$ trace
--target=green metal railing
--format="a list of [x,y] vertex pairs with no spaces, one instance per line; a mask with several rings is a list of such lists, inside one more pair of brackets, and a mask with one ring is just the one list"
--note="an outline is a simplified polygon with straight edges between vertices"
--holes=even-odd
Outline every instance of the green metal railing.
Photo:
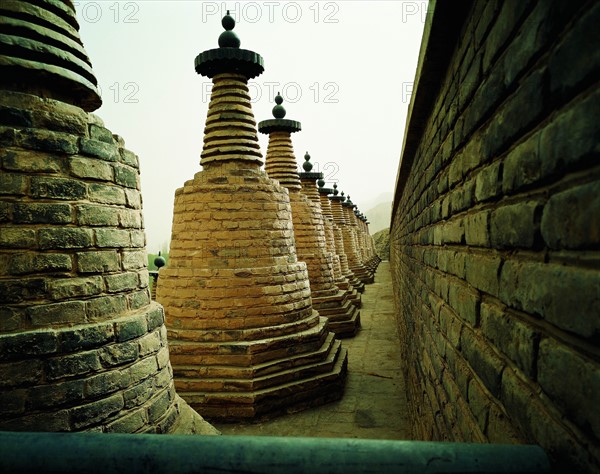
[[550,472],[550,463],[545,453],[539,446],[376,440],[242,436],[206,436],[106,434],[96,433],[34,433],[0,432],[0,473],[74,473],[101,474],[124,473],[128,474],[147,473],[267,473],[271,474],[320,473],[385,473],[539,473]]

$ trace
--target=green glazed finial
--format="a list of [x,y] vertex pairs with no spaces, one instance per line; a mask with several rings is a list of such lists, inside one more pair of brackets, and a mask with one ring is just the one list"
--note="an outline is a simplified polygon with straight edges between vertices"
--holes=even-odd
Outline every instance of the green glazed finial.
[[310,163],[310,156],[307,151],[306,154],[304,156],[305,161],[303,164],[303,168],[306,172],[310,172],[311,171],[313,167],[312,163]]
[[319,188],[323,188],[325,184],[325,182],[322,178],[317,181],[317,183]]
[[229,10],[227,10],[227,15],[223,17],[222,21],[222,25],[225,30],[219,37],[218,42],[220,48],[239,48],[241,44],[240,40],[236,33],[232,31],[235,26],[235,22],[234,18],[229,15]]
[[275,101],[277,105],[274,106],[272,110],[273,116],[278,119],[282,119],[286,116],[286,112],[285,108],[281,105],[283,101],[283,97],[281,96],[279,92],[275,98]]
[[333,188],[333,192],[334,196],[337,196],[338,194],[337,185],[338,184],[334,183]]

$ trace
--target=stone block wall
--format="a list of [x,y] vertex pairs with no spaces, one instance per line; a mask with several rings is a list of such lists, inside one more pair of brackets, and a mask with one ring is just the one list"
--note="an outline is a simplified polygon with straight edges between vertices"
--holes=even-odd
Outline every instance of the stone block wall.
[[405,341],[404,346],[415,438],[422,439],[504,443],[535,443],[541,445],[559,466],[591,472],[600,468],[600,317],[600,93],[598,86],[600,58],[599,40],[600,4],[591,1],[491,2],[432,2],[433,11],[428,21],[398,177],[390,237],[392,268],[399,327]]
[[137,156],[125,148],[123,140],[106,129],[99,118],[69,104],[28,94],[0,91],[0,430],[69,431],[168,432],[174,428],[182,405],[174,390],[162,306],[150,301]]

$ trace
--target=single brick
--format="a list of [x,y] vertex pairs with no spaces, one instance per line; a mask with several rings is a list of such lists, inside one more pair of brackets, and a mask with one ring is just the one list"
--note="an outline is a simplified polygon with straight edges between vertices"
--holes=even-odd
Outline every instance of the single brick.
[[115,337],[113,323],[102,323],[91,326],[89,325],[65,329],[59,333],[60,341],[60,347],[62,352],[70,352],[93,349],[101,346],[113,341]]
[[538,379],[542,388],[562,409],[570,417],[582,428],[590,428],[596,437],[600,437],[600,413],[597,408],[597,402],[600,398],[600,367],[593,361],[585,358],[567,346],[551,338],[545,338],[540,344],[540,352],[538,358]]
[[468,401],[469,407],[474,416],[481,431],[485,431],[487,425],[490,406],[490,397],[480,383],[474,379],[471,379],[468,385]]
[[[17,360],[6,363],[0,363],[0,388],[9,387],[14,387],[34,385],[41,383],[43,372],[43,366],[41,361],[37,359],[21,360]],[[16,353],[17,357],[20,357],[20,354]]]
[[13,218],[15,223],[22,224],[33,224],[37,223],[48,224],[69,224],[72,220],[71,213],[71,206],[68,204],[53,204],[31,203],[15,203]]
[[18,131],[17,138],[18,142],[22,147],[37,150],[49,152],[57,152],[65,154],[75,154],[78,152],[77,137],[66,133],[57,132],[41,129],[24,129]]
[[534,244],[536,234],[538,230],[538,225],[536,221],[536,212],[540,206],[538,202],[534,201],[528,201],[500,207],[493,211],[491,217],[491,242],[494,247],[501,248],[512,248],[516,247],[531,248]]
[[151,331],[163,325],[164,323],[164,311],[162,306],[154,304],[151,308],[147,313],[147,322],[148,330]]
[[95,233],[96,237],[96,246],[101,247],[127,248],[131,246],[130,234],[129,231],[120,229],[96,229]]
[[74,408],[71,411],[71,418],[74,430],[80,429],[102,422],[122,410],[124,406],[124,402],[122,393],[117,393],[109,397],[101,399],[85,405]]
[[35,128],[52,130],[54,131],[63,132],[74,135],[84,135],[87,131],[87,121],[84,113],[74,113],[72,110],[63,112],[59,111],[34,110],[33,115],[34,124]]
[[25,409],[25,405],[26,389],[14,389],[9,392],[4,392],[0,391],[0,417],[5,418],[10,418],[24,413]]
[[143,427],[148,423],[147,415],[147,411],[145,407],[143,407],[133,412],[121,417],[114,421],[106,425],[106,433],[134,433]]
[[0,247],[7,248],[23,248],[28,249],[36,247],[36,230],[13,227],[0,227]]
[[168,409],[171,404],[170,394],[168,390],[166,390],[154,397],[150,400],[148,410],[148,418],[151,423],[155,422],[159,419],[166,413]]
[[27,279],[22,278],[18,279],[6,279],[0,280],[0,304],[20,303],[25,300],[41,299],[45,298],[47,289],[46,286],[46,280],[39,278],[31,278]]
[[10,274],[18,275],[31,273],[48,272],[60,272],[71,271],[72,267],[71,256],[66,254],[44,253],[28,253],[13,255],[8,266]]
[[58,347],[57,334],[51,330],[40,330],[38,331],[30,331],[13,334],[4,334],[0,335],[0,360],[19,359],[28,356],[48,355],[56,352]]
[[0,175],[0,194],[5,195],[22,195],[26,194],[27,181],[27,177],[23,175],[3,172]]
[[0,202],[0,222],[8,222],[12,221],[13,217],[13,203],[7,202]]
[[80,248],[90,247],[93,243],[92,233],[92,229],[76,228],[63,227],[61,228],[55,228],[41,229],[39,232],[40,249],[57,249]]
[[115,322],[115,330],[118,342],[124,342],[145,335],[148,331],[147,321],[144,313],[136,315],[135,317],[129,317],[124,320]]
[[487,437],[491,443],[502,444],[522,444],[526,442],[526,440],[515,428],[510,418],[504,410],[495,403],[490,406],[490,410],[488,418],[488,425],[486,431]]
[[48,292],[51,299],[56,300],[71,298],[78,298],[96,295],[104,291],[103,281],[101,276],[94,276],[92,277],[57,279],[50,281],[48,285]]
[[485,247],[489,247],[490,243],[490,233],[489,226],[490,214],[489,210],[470,215],[465,218],[465,240],[467,245]]
[[77,156],[70,159],[70,169],[72,174],[77,177],[95,179],[105,181],[112,181],[114,177],[113,168],[109,163],[93,158],[87,158]]
[[[157,360],[155,356],[150,356],[139,360],[131,366],[131,371],[130,371],[132,378],[132,384],[137,384],[143,380],[156,375],[158,371]],[[153,385],[153,379],[152,382]]]
[[91,251],[89,252],[77,252],[77,271],[80,273],[105,273],[117,271],[119,268],[119,261],[117,251]]
[[503,164],[502,187],[503,192],[507,194],[511,194],[537,182],[541,179],[542,175],[541,171],[542,167],[539,154],[539,147],[541,132],[537,132],[515,147],[509,152],[505,159]]
[[124,273],[112,275],[108,275],[104,277],[106,284],[107,290],[112,293],[137,289],[138,285],[138,277],[136,273],[129,272],[131,273]]
[[82,323],[86,321],[85,304],[83,301],[71,301],[66,302],[38,305],[27,308],[27,313],[33,325],[38,326],[42,326],[59,323]]
[[2,163],[4,169],[12,171],[20,171],[30,173],[37,173],[41,172],[50,173],[57,173],[61,171],[62,157],[43,153],[35,152],[28,150],[4,150],[0,152],[0,156]]
[[542,176],[559,175],[579,164],[587,160],[593,162],[594,158],[600,151],[600,143],[597,138],[600,134],[600,120],[590,120],[600,108],[600,88],[584,99],[568,105],[557,113],[556,117],[542,132],[539,148]]
[[542,235],[549,247],[557,249],[564,248],[573,249],[597,246],[600,242],[600,180],[583,185],[575,187],[554,195],[550,198],[545,207],[542,216],[541,227]]
[[481,308],[481,328],[483,333],[494,345],[520,368],[524,373],[533,378],[535,375],[535,367],[538,344],[540,336],[539,332],[533,327],[504,312],[501,308],[496,305],[487,303],[482,303]]
[[140,211],[136,210],[120,210],[119,215],[120,226],[128,228],[134,228],[138,229],[142,227],[142,216]]
[[168,347],[165,346],[160,350],[156,356],[157,361],[159,369],[164,369],[162,368],[167,367],[170,361],[169,356],[169,352]]
[[132,230],[131,232],[130,230],[131,242],[131,246],[137,248],[145,248],[146,244],[146,239],[144,231],[138,230]]
[[25,110],[18,108],[0,105],[0,124],[21,128],[31,128],[33,125],[31,111]]
[[449,285],[449,303],[461,319],[469,323],[472,327],[476,327],[479,322],[479,308],[480,304],[479,293],[474,290],[464,286],[456,284]]
[[85,302],[86,306],[86,312],[90,320],[106,320],[114,317],[119,316],[127,310],[127,301],[125,295],[117,295],[111,296],[98,297],[90,299]]
[[130,341],[128,342],[108,345],[98,350],[100,359],[103,365],[109,367],[127,364],[138,359],[139,357],[139,348],[136,341]]
[[512,307],[543,318],[554,325],[583,337],[596,337],[600,331],[600,274],[594,270],[552,264],[511,261],[507,261],[502,268],[500,298],[506,304]]
[[119,150],[121,158],[120,162],[121,161],[126,164],[135,168],[139,168],[139,161],[137,155],[136,155],[132,152],[124,148],[120,148]]
[[71,355],[63,355],[48,360],[46,373],[49,380],[54,380],[86,374],[100,370],[102,368],[99,359],[98,351],[89,351],[87,352],[82,352]]
[[25,320],[25,313],[23,308],[17,307],[11,307],[3,305],[4,306],[0,306],[0,332],[10,332],[16,330],[24,324]]
[[127,201],[125,195],[124,190],[120,187],[116,185],[112,185],[97,183],[90,183],[88,186],[89,197],[90,201],[106,204],[117,205],[125,205]]
[[122,265],[124,270],[135,270],[146,267],[147,261],[147,255],[145,251],[124,251],[122,254]]
[[124,191],[126,196],[127,206],[136,209],[141,209],[142,206],[141,201],[141,195],[138,190],[129,189],[125,189]]
[[78,225],[87,226],[119,226],[119,213],[119,209],[109,206],[83,204],[78,206],[77,207],[77,221]]
[[495,296],[498,295],[499,287],[499,272],[501,265],[501,259],[498,257],[492,257],[476,254],[468,254],[466,257],[466,279],[472,286],[482,291]]
[[500,195],[502,188],[502,162],[497,161],[492,164],[484,168],[477,174],[475,186],[475,198],[477,202],[481,202],[495,198]]
[[120,389],[123,376],[121,372],[117,370],[110,370],[112,371],[105,372],[89,377],[85,381],[85,394],[87,398],[94,398],[103,397]]
[[504,367],[504,363],[477,334],[472,331],[465,328],[461,334],[461,351],[468,362],[470,366],[494,397],[498,398],[500,394],[501,378]]
[[112,132],[106,128],[92,123],[89,127],[90,137],[93,139],[97,140],[113,145],[114,143]]
[[120,165],[115,165],[115,179],[116,183],[129,188],[139,189],[139,174],[137,170],[128,167]]
[[78,180],[62,178],[42,177],[35,176],[31,178],[31,195],[37,198],[45,198],[69,200],[77,200],[84,199],[87,194],[87,190],[86,185]]
[[151,354],[156,354],[161,348],[161,341],[159,331],[155,330],[154,332],[149,333],[142,337],[137,340],[139,347],[139,353],[141,357],[144,357]]
[[51,408],[63,405],[74,405],[82,402],[84,398],[83,392],[84,390],[84,380],[70,380],[51,384],[45,384],[29,389],[26,400],[26,408],[30,411]]
[[79,144],[82,155],[83,154],[99,158],[112,162],[117,161],[117,150],[115,146],[98,140],[81,137]]

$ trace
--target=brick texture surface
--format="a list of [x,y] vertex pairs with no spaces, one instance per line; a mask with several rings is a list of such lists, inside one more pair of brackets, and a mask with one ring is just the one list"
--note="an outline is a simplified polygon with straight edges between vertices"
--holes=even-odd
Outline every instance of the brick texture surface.
[[[404,338],[413,425],[419,439],[535,443],[545,448],[558,468],[594,472],[600,469],[600,438],[596,406],[599,400],[600,268],[598,132],[600,103],[598,47],[598,29],[590,26],[600,21],[600,5],[594,2],[520,2],[518,6],[491,0],[483,7],[476,1],[463,19],[447,69],[434,82],[440,84],[416,133],[415,157],[401,168],[390,235],[392,268],[399,328]],[[425,96],[431,92],[423,85],[415,94]]]

